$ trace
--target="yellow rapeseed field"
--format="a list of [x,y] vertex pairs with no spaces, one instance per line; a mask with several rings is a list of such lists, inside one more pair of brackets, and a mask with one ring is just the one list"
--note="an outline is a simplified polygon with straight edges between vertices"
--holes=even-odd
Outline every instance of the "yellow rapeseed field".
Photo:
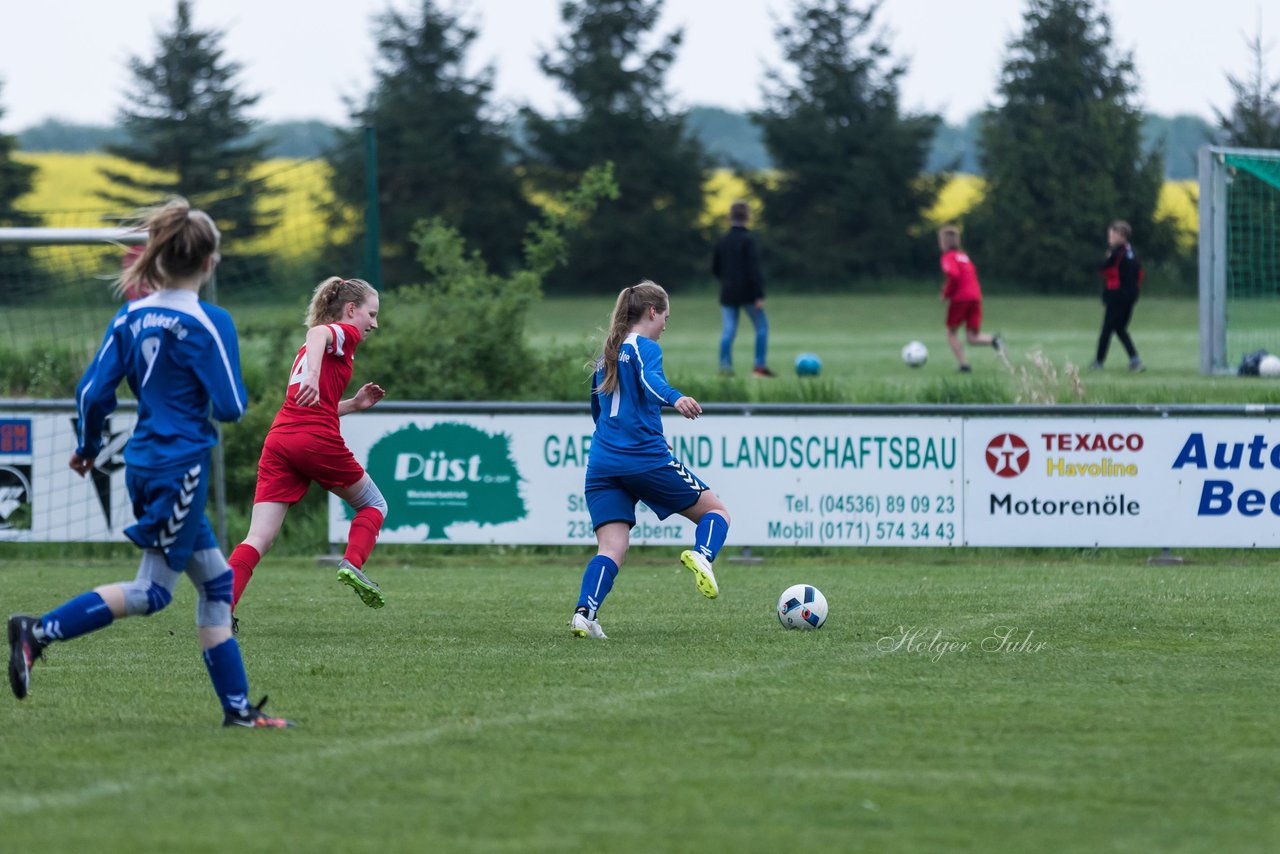
[[[1181,181],[1167,181],[1162,188],[1157,210],[1157,216],[1171,216],[1178,223],[1183,244],[1189,246],[1195,243],[1198,227],[1197,182],[1193,180]],[[984,183],[981,177],[969,174],[957,174],[944,186],[934,206],[925,217],[930,224],[938,225],[959,219],[980,201],[984,190]],[[723,222],[730,203],[736,198],[750,198],[749,189],[744,181],[730,170],[720,169],[712,173],[705,185],[706,208],[703,217],[703,224],[715,224]]]
[[[97,195],[111,186],[99,171],[104,168],[133,173],[140,171],[137,166],[103,154],[19,153],[17,159],[38,166],[35,192],[21,198],[19,208],[44,215],[47,225],[66,227],[103,225],[102,215],[120,210]],[[321,206],[332,201],[328,165],[318,160],[275,159],[262,163],[256,175],[281,192],[263,203],[269,213],[277,215],[279,225],[249,250],[296,257],[323,246],[326,226]],[[726,168],[711,172],[704,186],[705,206],[701,224],[714,228],[724,223],[731,201],[751,197],[745,181]],[[951,179],[926,217],[932,224],[956,220],[980,200],[983,190],[982,178],[961,173]],[[1181,225],[1184,242],[1194,242],[1198,220],[1195,181],[1166,182],[1160,198],[1159,214],[1173,216]]]
[[[56,227],[99,227],[115,224],[106,217],[122,213],[121,205],[103,200],[99,193],[110,191],[112,184],[101,174],[104,169],[140,176],[149,171],[132,163],[100,153],[73,154],[63,153],[19,153],[16,159],[38,167],[34,191],[18,199],[18,208],[42,215],[45,225]],[[293,257],[310,254],[324,245],[326,224],[322,206],[332,201],[328,165],[320,160],[274,159],[259,164],[254,176],[280,192],[263,200],[263,210],[279,222],[271,232],[247,246],[240,247],[243,251]]]

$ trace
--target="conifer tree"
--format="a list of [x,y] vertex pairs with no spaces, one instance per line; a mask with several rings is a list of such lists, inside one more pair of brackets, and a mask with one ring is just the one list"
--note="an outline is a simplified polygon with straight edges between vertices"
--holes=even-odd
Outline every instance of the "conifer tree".
[[[420,218],[439,218],[449,225],[497,271],[504,272],[519,262],[524,225],[536,212],[525,198],[514,168],[515,155],[504,125],[494,116],[490,102],[494,73],[491,65],[470,76],[467,71],[468,52],[478,33],[429,0],[421,0],[414,15],[388,10],[374,19],[378,58],[375,86],[362,103],[351,111],[352,126],[340,131],[330,159],[335,195],[346,210],[364,210],[366,204],[365,129],[375,129],[383,263],[386,283],[403,284],[420,275],[411,229]],[[348,214],[336,209],[330,218],[337,227]]]
[[825,285],[843,283],[860,274],[895,271],[921,264],[922,244],[911,236],[940,189],[940,179],[923,177],[932,137],[941,121],[938,116],[902,112],[897,83],[907,66],[892,59],[889,47],[872,33],[879,2],[859,10],[848,0],[803,0],[796,5],[792,21],[781,25],[776,33],[789,69],[771,69],[765,89],[765,108],[752,117],[759,126],[778,174],[755,179],[753,187],[763,200],[763,216],[774,275],[795,281]]
[[1163,152],[1142,153],[1142,114],[1135,101],[1137,82],[1131,56],[1114,47],[1109,19],[1089,0],[1029,0],[1022,32],[1008,45],[995,107],[985,113],[981,125],[981,160],[986,182],[985,198],[969,216],[966,243],[986,276],[999,277],[1044,292],[1087,292],[1099,286],[1095,271],[1106,251],[1107,223],[1120,218],[1132,224],[1134,240],[1149,261],[1171,251],[1173,230],[1170,223],[1156,221],[1155,211],[1163,179]]
[[662,0],[565,0],[560,13],[567,30],[551,51],[540,56],[540,67],[577,105],[568,116],[540,116],[531,109],[522,110],[529,172],[536,185],[545,192],[562,193],[576,184],[590,167],[612,162],[620,196],[570,237],[568,264],[551,275],[547,290],[614,293],[647,277],[673,290],[699,274],[708,265],[709,249],[697,223],[702,210],[706,155],[686,126],[686,112],[673,108],[664,80],[683,37],[679,30],[658,37],[653,47],[646,45],[661,13]]
[[1280,79],[1270,80],[1265,65],[1265,51],[1260,25],[1253,39],[1246,41],[1253,60],[1248,78],[1226,76],[1235,98],[1229,112],[1215,111],[1222,142],[1227,146],[1267,149],[1280,149],[1280,103],[1276,100],[1280,92]]
[[[17,137],[0,133],[0,225],[5,227],[28,226],[36,224],[38,218],[17,209],[15,202],[33,189],[37,170],[35,166],[17,161],[13,155],[17,148]],[[0,118],[5,112],[0,107]]]
[[[17,148],[17,137],[0,133],[0,227],[21,227],[39,225],[39,218],[17,208],[16,201],[34,188],[36,167],[16,160],[13,155]],[[39,290],[34,283],[44,274],[32,262],[27,246],[18,244],[0,244],[0,303],[10,305]],[[0,118],[4,114],[0,107]]]
[[178,0],[172,25],[157,34],[153,58],[132,57],[128,62],[134,83],[127,102],[118,112],[118,122],[128,140],[106,147],[109,153],[147,168],[139,171],[101,170],[112,186],[100,194],[106,199],[131,208],[154,204],[171,194],[183,195],[215,219],[231,252],[239,241],[254,237],[273,225],[258,206],[267,191],[251,174],[263,157],[265,142],[249,140],[259,122],[247,115],[260,96],[241,92],[240,64],[227,59],[222,44],[225,33],[216,29],[200,30],[193,25],[191,1]]

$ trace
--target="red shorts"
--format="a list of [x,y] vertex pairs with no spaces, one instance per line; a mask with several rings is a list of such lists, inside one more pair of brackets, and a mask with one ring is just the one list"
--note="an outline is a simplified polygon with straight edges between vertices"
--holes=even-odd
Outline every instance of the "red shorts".
[[980,330],[982,319],[982,305],[980,300],[951,301],[947,308],[946,327],[950,330],[956,330],[962,325],[966,325],[969,330],[976,333]]
[[346,488],[354,484],[366,473],[346,446],[340,435],[301,433],[280,433],[271,431],[265,440],[259,463],[255,502],[277,502],[294,503],[302,499],[313,481],[329,491]]

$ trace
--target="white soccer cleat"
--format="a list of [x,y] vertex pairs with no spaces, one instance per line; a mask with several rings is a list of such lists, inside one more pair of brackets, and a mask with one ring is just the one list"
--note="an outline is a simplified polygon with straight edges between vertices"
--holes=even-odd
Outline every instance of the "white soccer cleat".
[[687,550],[681,553],[681,562],[694,573],[697,589],[706,597],[714,600],[718,595],[718,585],[710,562],[700,551]]
[[597,620],[590,620],[580,613],[574,613],[571,619],[570,627],[572,635],[579,638],[607,639],[607,635],[603,631]]

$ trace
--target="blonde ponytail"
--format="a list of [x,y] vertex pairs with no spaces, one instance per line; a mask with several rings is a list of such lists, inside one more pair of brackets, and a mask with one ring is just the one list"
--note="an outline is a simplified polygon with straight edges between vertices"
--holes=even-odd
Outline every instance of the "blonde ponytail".
[[603,345],[601,355],[592,369],[597,370],[603,364],[604,376],[597,388],[598,394],[613,394],[618,388],[618,359],[620,347],[634,326],[651,306],[659,313],[667,311],[668,297],[664,289],[652,281],[645,280],[637,285],[623,289],[618,295]]
[[343,313],[343,306],[348,303],[354,303],[357,307],[363,305],[370,296],[376,294],[376,289],[364,280],[355,278],[349,279],[333,276],[321,282],[315,289],[306,314],[305,322],[308,328],[340,320]]
[[132,289],[163,290],[203,272],[207,259],[217,254],[220,243],[220,233],[213,221],[204,211],[192,209],[185,198],[173,196],[162,205],[140,211],[137,216],[138,230],[147,230],[148,239],[141,253],[123,271],[115,285],[116,295],[121,296]]

